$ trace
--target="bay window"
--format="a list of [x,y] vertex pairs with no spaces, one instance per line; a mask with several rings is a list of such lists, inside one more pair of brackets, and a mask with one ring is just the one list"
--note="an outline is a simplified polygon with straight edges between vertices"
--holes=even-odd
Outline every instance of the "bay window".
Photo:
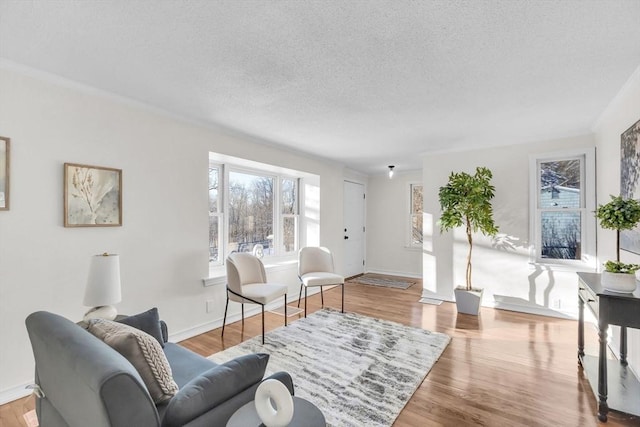
[[[263,257],[292,255],[297,251],[299,236],[299,191],[301,178],[278,172],[275,167],[251,168],[230,163],[219,163],[209,160],[209,258],[211,265],[221,265],[228,254],[232,252],[259,252]],[[261,165],[251,162],[253,167]]]

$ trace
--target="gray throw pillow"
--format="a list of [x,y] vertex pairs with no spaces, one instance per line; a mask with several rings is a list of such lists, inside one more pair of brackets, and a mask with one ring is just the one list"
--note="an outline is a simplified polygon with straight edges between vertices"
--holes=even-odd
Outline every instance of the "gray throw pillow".
[[165,343],[163,338],[158,311],[155,307],[140,314],[132,315],[116,321],[122,323],[143,331],[155,338],[163,348]]
[[157,404],[171,399],[178,391],[178,387],[172,376],[171,368],[161,347],[157,340],[143,331],[127,325],[102,319],[91,319],[88,324],[88,331],[116,350],[136,368],[148,390],[153,401]]

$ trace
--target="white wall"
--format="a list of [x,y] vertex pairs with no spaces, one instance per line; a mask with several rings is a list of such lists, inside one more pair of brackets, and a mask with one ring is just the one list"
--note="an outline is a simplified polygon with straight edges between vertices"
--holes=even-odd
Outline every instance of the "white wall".
[[[0,135],[12,138],[11,181],[11,211],[0,212],[0,343],[0,403],[18,395],[23,384],[33,379],[33,361],[24,323],[26,316],[35,310],[48,310],[72,319],[80,319],[85,311],[82,300],[90,255],[105,252],[120,253],[123,301],[117,307],[121,313],[135,313],[156,305],[176,337],[220,325],[224,308],[224,286],[203,287],[202,279],[208,275],[208,221],[207,178],[208,152],[212,151],[295,169],[319,175],[321,184],[320,243],[334,250],[338,270],[342,259],[342,216],[343,166],[265,146],[244,137],[187,122],[113,97],[58,81],[54,82],[10,69],[0,69]],[[123,169],[123,226],[114,228],[63,228],[62,183],[64,161]],[[274,278],[291,284],[290,295],[297,295],[298,285],[294,268],[273,271]],[[206,314],[205,300],[216,300],[216,310]]]
[[501,238],[497,243],[481,235],[474,236],[473,269],[473,286],[485,289],[482,305],[513,309],[533,313],[564,316],[572,316],[577,313],[576,278],[575,270],[530,264],[529,253],[529,158],[531,154],[545,153],[578,148],[594,147],[592,135],[531,143],[481,150],[430,155],[425,156],[423,166],[425,209],[425,237],[423,263],[424,295],[449,300],[453,300],[453,287],[466,283],[464,278],[468,246],[463,228],[441,234],[436,223],[440,213],[438,194],[439,187],[446,185],[449,173],[463,171],[474,173],[476,166],[486,166],[492,170],[496,196],[493,202],[495,223],[500,227]]
[[[510,307],[533,312],[575,314],[576,305],[576,279],[573,270],[548,270],[528,264],[528,154],[597,145],[599,203],[619,192],[619,135],[640,117],[640,75],[638,71],[599,121],[594,139],[588,136],[469,152],[426,156],[422,173],[397,174],[392,182],[384,176],[367,178],[344,170],[342,166],[261,145],[260,141],[185,122],[96,92],[49,82],[0,68],[0,135],[12,138],[11,211],[0,212],[0,343],[0,404],[32,379],[33,364],[23,319],[34,310],[46,309],[76,320],[83,315],[82,298],[90,255],[107,251],[121,254],[123,301],[118,307],[121,312],[134,313],[156,305],[176,338],[220,325],[224,306],[224,290],[222,286],[203,287],[201,279],[208,275],[207,158],[211,151],[292,168],[319,175],[321,184],[320,243],[333,249],[338,270],[342,265],[342,198],[344,178],[367,182],[367,269],[419,275],[422,255],[425,294],[451,300],[453,286],[463,282],[466,245],[461,231],[440,235],[436,224],[439,211],[437,192],[451,171],[472,171],[480,164],[493,169],[497,194],[494,204],[497,222],[514,249],[496,248],[486,239],[478,238],[474,259],[474,283],[486,289],[484,304]],[[62,227],[62,164],[68,162],[123,168],[124,226],[116,228],[75,229]],[[405,182],[422,179],[425,193],[425,236],[424,253],[405,250]],[[598,230],[600,260],[613,257],[614,242],[612,233]],[[640,334],[632,329],[630,333],[630,360],[636,372],[640,371]],[[290,284],[290,294],[298,293],[294,269],[271,270],[270,277]],[[205,300],[217,301],[217,311],[205,313]],[[640,258],[624,252],[625,259],[640,263]],[[560,310],[552,308],[555,301],[560,301]]]
[[409,171],[395,174],[394,178],[390,180],[386,174],[373,176],[369,180],[369,187],[366,198],[367,220],[367,240],[366,271],[412,277],[422,277],[422,263],[421,248],[408,248],[410,235],[409,212],[410,200],[409,183],[422,183],[422,171]]
[[[610,194],[620,195],[620,150],[621,134],[633,124],[640,119],[640,66],[599,119],[594,130],[597,150],[598,204],[608,203]],[[615,235],[614,231],[598,228],[598,256],[600,264],[609,259],[615,259]],[[628,348],[630,365],[635,372],[640,374],[640,331],[632,329],[628,330]],[[640,256],[621,250],[621,260],[627,262],[640,263]],[[612,348],[617,352],[618,328],[613,328],[613,343]]]

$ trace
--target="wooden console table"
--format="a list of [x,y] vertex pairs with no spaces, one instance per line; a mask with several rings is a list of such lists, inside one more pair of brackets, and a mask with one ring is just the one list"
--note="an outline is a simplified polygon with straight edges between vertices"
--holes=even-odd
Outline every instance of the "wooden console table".
[[[579,316],[578,339],[578,359],[587,375],[590,384],[598,400],[598,419],[603,422],[607,422],[607,415],[610,409],[635,415],[640,415],[640,383],[633,373],[627,366],[627,327],[640,329],[640,288],[633,293],[617,293],[604,290],[600,284],[600,274],[592,273],[577,273],[579,278]],[[584,355],[584,308],[586,304],[598,321],[599,351],[598,357]],[[607,360],[607,330],[610,325],[617,325],[621,327],[620,340],[620,360]]]

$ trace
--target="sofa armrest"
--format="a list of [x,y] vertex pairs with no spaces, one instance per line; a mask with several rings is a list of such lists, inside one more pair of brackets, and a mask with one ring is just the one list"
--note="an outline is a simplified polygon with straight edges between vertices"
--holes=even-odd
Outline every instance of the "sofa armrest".
[[41,311],[33,313],[27,317],[26,324],[33,350],[36,368],[36,381],[47,397],[38,400],[37,408],[41,426],[132,426],[158,426],[160,422],[156,408],[139,374],[131,364],[119,353],[81,327],[62,317],[51,313]]
[[[200,427],[223,426],[227,424],[229,420],[237,410],[246,404],[254,400],[256,391],[261,382],[258,382],[240,393],[225,401],[184,425],[184,427]],[[293,395],[293,382],[290,375],[285,372],[278,372],[265,379],[275,379],[282,382]]]
[[188,383],[170,400],[162,422],[163,427],[175,427],[182,426],[256,384],[262,380],[269,358],[269,354],[252,354],[237,358],[208,370]]
[[294,391],[294,387],[292,377],[287,372],[281,371],[273,374],[265,379],[275,379],[283,383],[287,388],[292,396],[296,395],[295,394]]

